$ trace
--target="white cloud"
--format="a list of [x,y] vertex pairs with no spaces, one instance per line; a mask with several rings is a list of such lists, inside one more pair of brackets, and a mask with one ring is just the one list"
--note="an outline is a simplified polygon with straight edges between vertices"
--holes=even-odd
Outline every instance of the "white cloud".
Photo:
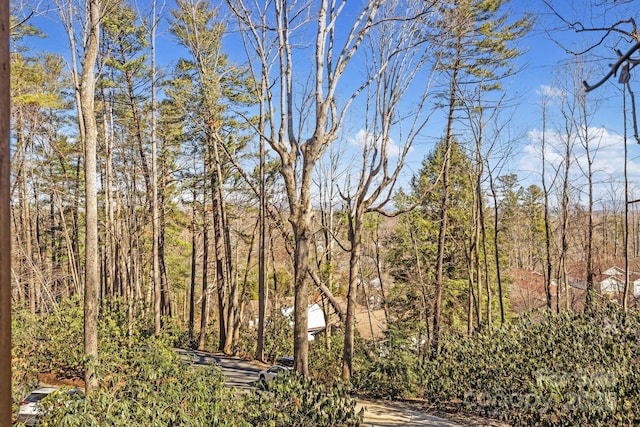
[[[606,195],[612,186],[620,186],[624,179],[624,136],[614,133],[603,127],[590,127],[587,132],[590,137],[589,147],[594,179],[595,191],[600,193],[601,197],[611,197]],[[540,185],[540,174],[542,170],[541,152],[543,132],[537,128],[528,132],[529,143],[523,147],[523,154],[519,160],[519,170],[534,173],[537,178],[532,178],[534,184]],[[567,136],[559,132],[547,131],[545,135],[545,147],[546,175],[550,183],[556,169],[562,167],[564,161]],[[579,139],[575,138],[570,141],[573,145],[572,150],[570,178],[572,185],[576,188],[585,188],[586,181],[587,161],[586,151]],[[635,143],[635,139],[631,137],[627,141],[627,173],[631,188],[640,180],[640,146]]]
[[[348,142],[352,145],[360,148],[371,147],[374,143],[380,148],[383,141],[382,138],[378,138],[377,141],[374,141],[374,137],[375,136],[363,129],[360,129],[355,136],[348,138]],[[390,158],[398,157],[400,155],[401,149],[395,142],[391,137],[386,142],[387,155]]]
[[562,89],[555,87],[543,84],[538,87],[537,92],[539,94],[547,98],[556,98],[561,96],[565,93]]

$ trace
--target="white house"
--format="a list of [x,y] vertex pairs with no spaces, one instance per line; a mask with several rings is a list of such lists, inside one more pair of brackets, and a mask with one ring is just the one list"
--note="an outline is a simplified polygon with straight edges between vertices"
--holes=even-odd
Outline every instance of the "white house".
[[624,291],[624,277],[621,278],[614,276],[605,277],[605,278],[599,282],[601,293],[615,293]]
[[[624,292],[625,272],[623,269],[614,266],[609,268],[603,272],[599,282],[601,293],[620,293]],[[640,275],[635,272],[630,272],[629,280],[633,285],[633,295],[636,297],[640,296]]]
[[640,295],[640,276],[633,281],[633,293],[634,297],[639,297]]
[[[326,327],[326,322],[324,312],[318,304],[314,303],[314,304],[308,306],[308,337],[310,341],[314,340],[314,335],[318,332],[323,331]],[[289,318],[292,329],[294,325],[293,317],[293,313],[294,307],[282,307],[281,311],[284,316]]]

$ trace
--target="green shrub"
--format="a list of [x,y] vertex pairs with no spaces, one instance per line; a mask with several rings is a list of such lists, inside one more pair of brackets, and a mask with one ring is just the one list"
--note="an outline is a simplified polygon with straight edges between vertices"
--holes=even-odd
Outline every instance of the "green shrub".
[[[72,401],[60,406],[52,404],[42,421],[42,426],[102,426],[106,425],[149,426],[291,426],[358,426],[363,416],[355,413],[355,401],[349,397],[347,389],[339,385],[329,388],[310,380],[293,377],[276,381],[270,391],[250,391],[245,398],[238,398],[236,390],[225,388],[223,374],[217,366],[195,367],[181,359],[172,348],[181,334],[176,325],[165,319],[166,331],[158,337],[153,337],[150,319],[131,314],[128,305],[119,301],[110,301],[102,303],[99,320],[99,359],[91,362],[99,382],[99,389],[80,401]],[[84,358],[82,341],[83,331],[81,299],[73,298],[61,303],[56,312],[45,316],[31,316],[22,312],[14,314],[14,378],[13,391],[16,403],[36,386],[38,373],[53,372],[60,376],[82,376],[87,362]],[[275,338],[271,337],[269,351],[275,356],[291,354],[290,327],[283,316],[268,327],[276,331]]]
[[[292,320],[285,316],[278,310],[274,309],[265,320],[264,349],[264,355],[265,361],[275,361],[277,357],[293,355],[293,329],[290,323]],[[257,330],[253,328],[241,328],[237,349],[238,354],[254,356],[255,355],[257,339]]]
[[[85,401],[58,407],[44,417],[43,426],[93,426],[114,425],[141,426],[242,426],[243,422],[232,405],[234,392],[225,388],[223,374],[217,366],[196,367],[182,361],[173,350],[158,340],[150,339],[135,346],[124,346],[113,360],[103,356],[104,375],[100,380],[100,389],[88,395]],[[112,364],[117,359],[119,366]]]
[[55,311],[46,315],[31,315],[25,310],[12,313],[12,341],[14,376],[20,382],[37,382],[37,373],[48,373],[52,372],[62,378],[71,378],[82,377],[84,371],[83,339],[84,328],[83,317],[83,310],[79,296],[61,302]]
[[315,340],[310,344],[309,363],[309,369],[311,377],[317,381],[330,386],[340,379],[342,371],[342,362],[343,354],[344,334],[340,331],[330,336],[330,346],[327,350],[326,337],[324,333],[320,333],[315,336]]
[[637,381],[640,377],[640,317],[635,313],[625,313],[615,306],[606,306],[587,315],[564,313],[559,315],[547,314],[538,322],[525,317],[490,333],[486,332],[471,338],[444,334],[440,341],[439,353],[426,362],[421,373],[421,386],[425,398],[435,403],[454,404],[476,412],[504,419],[517,425],[590,425],[636,425],[640,419],[637,409],[640,398],[640,388]]
[[327,387],[309,378],[303,377],[293,372],[289,374],[280,374],[265,387],[259,388],[247,396],[245,403],[245,420],[252,426],[287,427],[291,426],[304,427],[329,427],[333,426],[350,427],[355,427],[361,424],[363,416],[363,411],[356,413],[355,409],[356,401],[349,396],[347,387],[337,384]]
[[360,358],[359,368],[355,373],[353,380],[355,388],[376,398],[389,399],[405,399],[415,395],[419,381],[419,362],[415,350],[416,344],[407,334],[391,326],[387,334],[387,339],[380,348],[371,350],[379,352],[373,361]]
[[257,330],[253,328],[247,327],[241,327],[239,332],[238,349],[238,354],[243,355],[249,355],[254,356],[256,351],[257,335]]
[[266,359],[273,361],[278,357],[283,356],[287,356],[293,354],[293,329],[290,323],[292,321],[279,311],[274,310],[266,321],[265,328],[265,343],[264,350]]

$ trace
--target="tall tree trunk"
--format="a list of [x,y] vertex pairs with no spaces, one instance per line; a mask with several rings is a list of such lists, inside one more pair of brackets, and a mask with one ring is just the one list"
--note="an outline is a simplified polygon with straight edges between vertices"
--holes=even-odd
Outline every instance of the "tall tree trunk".
[[[486,225],[483,211],[481,212],[480,225],[481,237],[482,263],[480,267],[483,271],[484,275],[479,274],[479,285],[484,280],[484,282],[486,293],[486,321],[487,329],[491,332],[493,318],[492,305],[492,297],[493,295],[491,287],[489,268],[489,261],[487,255],[489,252]],[[481,279],[483,275],[483,280]]]
[[27,139],[25,135],[22,108],[17,112],[16,127],[17,131],[16,136],[20,154],[19,157],[22,161],[22,165],[20,169],[18,185],[19,185],[20,215],[20,224],[22,245],[20,249],[22,253],[23,280],[26,281],[29,306],[31,315],[35,315],[37,310],[37,304],[36,279],[33,262],[33,238],[31,218],[31,200],[28,189],[29,173],[27,169],[29,152]]
[[[480,217],[478,220],[478,230],[476,230],[476,237],[478,240],[475,250],[475,255],[474,257],[475,261],[474,268],[476,272],[476,286],[477,296],[475,297],[476,311],[476,320],[479,331],[482,327],[483,313],[482,305],[483,291],[483,276],[485,281],[488,280],[483,273],[488,271],[486,255],[481,257],[482,254],[486,254],[486,230],[484,226],[484,220]],[[481,216],[484,215],[480,213]]]
[[151,205],[152,227],[152,278],[154,293],[154,332],[156,336],[161,333],[162,325],[161,321],[162,309],[162,289],[160,269],[160,228],[158,198],[158,191],[157,126],[156,76],[156,52],[155,47],[157,22],[156,13],[156,0],[152,0],[152,20],[150,40],[151,48],[151,175],[150,179],[151,183]]
[[590,142],[589,123],[586,94],[580,90],[579,95],[581,123],[580,130],[583,135],[583,145],[585,152],[587,163],[588,195],[588,214],[586,256],[586,294],[585,311],[590,311],[593,306],[594,290],[594,279],[595,275],[593,263],[594,227],[594,205],[593,182],[593,154],[590,148]]
[[308,362],[308,288],[307,275],[309,259],[309,248],[311,236],[311,232],[309,222],[304,219],[306,215],[303,214],[295,223],[294,228],[294,234],[296,242],[294,253],[295,288],[294,293],[294,352],[296,371],[305,376],[309,375]]
[[[224,181],[219,145],[224,143],[218,136],[215,129],[211,129],[214,137],[210,144],[210,153],[213,165],[211,189],[212,193],[214,222],[216,242],[216,255],[219,290],[222,286],[227,292],[228,300],[226,304],[226,308],[221,311],[221,318],[225,317],[224,323],[225,329],[224,335],[220,335],[220,349],[227,354],[233,354],[235,332],[239,328],[238,317],[238,294],[237,279],[234,273],[230,228],[227,213],[227,206],[225,198]],[[221,328],[224,326],[221,321]]]
[[227,340],[227,328],[228,316],[227,295],[228,291],[227,286],[225,266],[225,246],[223,241],[224,235],[219,197],[220,193],[215,189],[219,185],[216,175],[212,174],[212,206],[213,216],[214,238],[216,264],[216,278],[218,299],[219,327],[219,343],[218,350],[224,351]]
[[[209,242],[206,215],[206,209],[203,209],[203,262],[202,281],[201,314],[200,331],[197,349],[200,350],[206,350],[206,337],[209,319],[209,300],[208,277],[208,266]],[[204,203],[203,207],[207,205]]]
[[237,278],[234,272],[233,259],[233,254],[231,240],[231,229],[227,214],[227,207],[225,198],[224,185],[221,162],[217,145],[218,144],[214,144],[214,152],[216,167],[215,171],[217,179],[216,193],[218,197],[218,212],[222,236],[222,242],[224,251],[223,258],[225,262],[224,266],[224,270],[227,283],[228,295],[227,309],[226,332],[223,349],[226,354],[232,354],[234,351],[234,338],[239,327],[238,304],[238,287]]
[[490,185],[494,203],[493,223],[494,233],[493,241],[494,245],[494,251],[496,272],[496,276],[498,287],[498,291],[501,325],[504,325],[505,319],[504,305],[503,296],[500,263],[499,238],[499,205],[492,174],[490,174]]
[[158,258],[160,271],[161,297],[161,311],[162,315],[171,317],[173,314],[169,284],[166,265],[165,246],[166,224],[165,193],[167,176],[166,171],[162,171],[160,178],[160,186],[158,190],[158,204],[159,224],[158,247]]
[[[259,177],[260,181],[259,196],[259,214],[258,269],[258,333],[255,358],[260,361],[264,361],[264,341],[265,327],[266,305],[266,277],[265,273],[266,265],[265,249],[266,243],[266,205],[265,182],[265,143],[264,138],[260,137],[259,145]],[[260,114],[260,120],[259,125],[260,131],[260,135],[264,135],[264,123],[263,114]],[[263,110],[263,104],[260,105],[261,113]]]
[[444,279],[444,263],[446,236],[448,223],[449,187],[450,162],[451,152],[454,137],[453,132],[453,126],[455,111],[455,106],[457,87],[457,76],[460,68],[456,66],[452,69],[453,74],[451,78],[449,97],[449,106],[445,139],[445,145],[442,174],[442,189],[440,210],[436,266],[435,289],[435,294],[433,318],[433,347],[438,352],[441,321],[442,301],[442,291]]
[[[76,264],[74,269],[79,275],[82,270],[80,255],[79,221],[80,191],[80,184],[82,173],[81,167],[82,163],[81,156],[77,157],[74,190],[72,240],[74,259]],[[83,117],[82,96],[82,87],[84,86],[81,82],[82,77],[78,71],[78,58],[74,53],[71,57],[71,74],[74,90],[74,95],[78,117],[78,124],[81,143],[85,144],[86,136],[85,125]],[[69,52],[77,52],[76,44],[74,22],[75,24],[75,5],[73,1],[68,0],[66,4],[62,3],[58,6],[61,18],[64,24],[69,42]],[[88,3],[89,11],[88,21],[95,19],[97,24],[100,17],[91,15],[91,8],[95,3]],[[77,294],[81,293],[81,284],[78,279],[75,283]],[[99,48],[99,35],[95,35],[97,48],[96,46],[96,52]],[[88,64],[86,66],[95,67],[95,60],[93,64]],[[85,50],[85,59],[87,59],[88,52]],[[91,22],[87,22],[88,26],[91,27]],[[97,60],[97,51],[95,55]]]
[[623,169],[624,173],[624,191],[625,195],[624,200],[624,229],[623,242],[624,246],[625,274],[624,286],[622,294],[622,306],[624,311],[627,311],[628,307],[629,283],[630,278],[629,257],[629,191],[628,168],[627,126],[627,117],[626,96],[627,89],[630,93],[630,87],[628,82],[623,93],[624,129],[624,165]]
[[552,298],[551,289],[552,271],[551,248],[551,220],[549,210],[549,191],[546,181],[546,158],[545,154],[546,146],[546,124],[547,112],[546,103],[545,101],[542,111],[542,129],[541,152],[542,156],[541,177],[544,200],[544,218],[545,240],[544,284],[546,299],[546,304],[547,310],[552,311]]
[[97,192],[96,178],[97,168],[97,129],[94,100],[95,94],[95,67],[99,46],[99,28],[101,13],[101,0],[89,0],[88,33],[80,87],[81,115],[81,121],[84,125],[85,171],[85,187],[86,195],[85,208],[86,220],[85,243],[85,261],[84,332],[85,355],[89,358],[85,373],[85,386],[87,395],[97,389],[98,383],[95,373],[94,365],[98,363],[98,316],[99,302],[98,298],[99,284],[98,237]]
[[[224,346],[224,350],[225,354],[233,354],[235,351],[235,344],[234,340],[237,335],[239,327],[239,313],[238,283],[233,264],[233,256],[231,244],[230,227],[224,209],[221,216],[226,227],[223,228],[224,234],[226,269],[229,284],[229,288],[227,317],[227,329]],[[220,207],[226,206],[223,200]]]
[[104,163],[105,167],[104,180],[105,205],[104,208],[106,221],[105,228],[105,258],[104,262],[105,268],[105,286],[109,295],[116,296],[116,269],[117,261],[115,257],[116,249],[115,251],[116,241],[115,230],[116,226],[114,213],[113,188],[114,183],[113,162],[113,135],[111,126],[112,122],[112,112],[111,103],[107,100],[107,96],[103,87],[100,92],[103,109],[102,121],[103,135],[105,143],[105,158]]
[[79,277],[82,270],[80,252],[80,236],[79,213],[80,199],[81,195],[80,188],[80,183],[82,174],[81,167],[82,160],[79,155],[76,163],[75,180],[73,206],[72,210],[73,214],[72,241],[73,258],[75,261],[75,270],[78,274],[77,279],[75,282],[75,290],[76,294],[80,294],[82,289],[81,282]]
[[477,321],[477,307],[475,299],[475,290],[477,285],[476,267],[478,264],[476,260],[477,253],[477,249],[479,245],[479,222],[477,194],[477,190],[475,190],[473,213],[473,224],[469,247],[467,251],[467,270],[469,286],[469,292],[467,300],[467,334],[470,336],[473,332],[476,320],[479,328],[479,321]]
[[[248,300],[247,296],[250,294],[249,289],[249,276],[251,269],[251,265],[253,257],[253,252],[256,239],[257,230],[260,228],[260,217],[258,217],[251,235],[251,239],[248,246],[248,250],[242,282],[242,288],[239,294],[241,299],[239,303],[238,320],[238,324],[244,317]],[[240,343],[240,331],[238,327],[234,331],[234,343]],[[236,262],[239,263],[239,258],[236,256]]]
[[345,331],[342,370],[342,379],[349,380],[352,376],[355,333],[355,318],[356,300],[358,285],[360,278],[359,263],[362,250],[362,213],[354,212],[349,216],[349,240],[351,243],[349,263],[349,280],[347,298],[347,306],[345,324]]
[[[483,164],[480,153],[480,147],[477,147],[476,160],[476,169],[475,202],[475,210],[474,221],[475,225],[473,231],[474,238],[473,251],[473,261],[471,269],[476,272],[477,301],[474,297],[473,302],[475,306],[476,320],[478,330],[482,330],[482,300],[483,290],[482,292],[483,277],[481,265],[481,248],[484,255],[484,260],[486,260],[486,235],[484,225],[484,206],[483,199],[484,195],[482,189],[482,176],[484,172]],[[486,276],[484,280],[489,280]]]
[[195,326],[195,313],[196,297],[195,293],[196,287],[196,272],[197,268],[196,261],[197,254],[196,224],[196,197],[195,184],[194,182],[192,216],[191,227],[191,269],[190,284],[189,313],[188,328],[190,341],[193,341]]
[[564,162],[565,160],[564,176],[561,207],[561,248],[560,263],[562,283],[565,293],[565,309],[569,310],[571,307],[568,282],[568,269],[567,269],[569,245],[568,239],[569,225],[569,182],[570,160],[570,144],[568,140],[567,142]]

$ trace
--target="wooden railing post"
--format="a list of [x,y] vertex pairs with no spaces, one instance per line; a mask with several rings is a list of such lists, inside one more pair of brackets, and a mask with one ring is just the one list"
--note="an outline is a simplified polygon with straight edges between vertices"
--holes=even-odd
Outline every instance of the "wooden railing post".
[[11,248],[10,225],[10,66],[9,43],[10,28],[9,19],[9,0],[0,0],[0,426],[11,426],[12,410],[11,377]]

